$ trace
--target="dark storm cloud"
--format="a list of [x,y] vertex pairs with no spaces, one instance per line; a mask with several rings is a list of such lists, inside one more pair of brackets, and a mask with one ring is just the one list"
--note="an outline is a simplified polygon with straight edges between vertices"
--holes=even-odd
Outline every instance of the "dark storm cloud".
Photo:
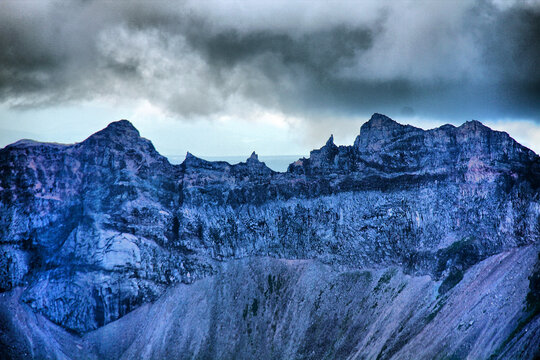
[[145,99],[185,119],[222,112],[230,112],[252,104],[271,110],[302,116],[363,114],[378,111],[396,114],[454,118],[519,117],[540,118],[540,44],[540,8],[533,3],[451,2],[363,2],[317,2],[269,4],[265,2],[228,3],[218,2],[124,2],[78,1],[8,2],[0,3],[0,100],[12,106],[31,107],[102,98],[123,99]]
[[489,62],[488,63],[496,77],[500,79],[502,93],[508,96],[508,102],[522,105],[533,110],[538,117],[540,90],[540,6],[525,8],[514,7],[498,14],[494,23],[493,31],[485,31],[484,36],[485,45],[484,53]]

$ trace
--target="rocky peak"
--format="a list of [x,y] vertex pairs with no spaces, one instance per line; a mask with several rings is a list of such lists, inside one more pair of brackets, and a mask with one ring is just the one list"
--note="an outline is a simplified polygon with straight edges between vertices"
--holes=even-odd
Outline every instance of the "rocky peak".
[[259,162],[258,156],[255,151],[253,151],[249,158],[247,160],[248,163],[253,162]]
[[128,132],[135,132],[139,136],[139,132],[129,120],[125,119],[121,119],[121,120],[116,121],[109,124],[109,125],[104,129],[109,131]]
[[184,173],[184,175],[188,174],[198,181],[205,178],[222,179],[223,176],[230,171],[231,165],[224,161],[209,161],[198,157],[194,155],[189,152],[187,152],[185,160],[181,163],[180,168]]
[[371,116],[370,120],[363,124],[360,131],[366,131],[370,129],[392,129],[401,128],[405,126],[398,123],[387,116],[379,113],[375,113]]
[[323,145],[320,149],[312,150],[310,153],[310,157],[317,156],[321,156],[319,155],[326,156],[324,157],[330,156],[336,153],[338,148],[334,143],[334,139],[332,134],[327,141],[324,146]]
[[185,168],[189,168],[193,167],[195,168],[204,166],[207,161],[198,157],[197,157],[188,151],[186,154],[185,160],[183,161],[181,165]]
[[310,153],[310,157],[316,156],[331,157],[337,152],[338,147],[334,144],[333,135],[331,135],[327,141],[324,146],[323,145],[320,149],[312,150]]
[[335,166],[334,162],[335,158],[339,151],[338,147],[334,143],[333,135],[331,135],[324,146],[319,149],[313,150],[310,152],[310,156],[307,162],[303,163],[303,166],[307,166],[310,168],[309,173],[320,173],[331,172]]
[[139,131],[127,120],[119,120],[121,121],[112,122],[105,128],[92,135],[81,143],[78,145],[90,150],[90,152],[114,151],[119,153],[123,153],[130,149],[133,149],[139,152],[154,156],[158,155],[150,141],[140,136]]
[[142,169],[141,166],[145,167],[147,175],[155,172],[150,171],[149,165],[157,163],[164,166],[170,166],[167,160],[156,151],[151,141],[140,136],[139,131],[127,120],[120,120],[110,124],[105,128],[73,147],[72,151],[80,153],[85,163],[90,164],[98,163],[102,165],[106,164],[109,169],[114,169],[121,170],[127,167]]
[[394,138],[402,137],[408,133],[415,132],[420,132],[424,131],[409,125],[404,125],[400,124],[388,117],[375,112],[369,120],[361,126],[360,134],[355,141],[355,148],[373,150],[378,149],[385,143],[393,142]]
[[264,178],[272,174],[274,172],[269,168],[267,167],[265,163],[260,161],[255,151],[253,151],[249,158],[244,163],[240,163],[232,166],[233,172],[236,176],[243,177],[260,177]]
[[110,123],[107,127],[91,136],[89,139],[103,139],[105,138],[111,140],[131,141],[131,140],[140,138],[140,134],[138,130],[127,120],[123,119],[115,122]]
[[491,130],[490,128],[486,126],[481,122],[473,119],[464,123],[464,124],[460,126],[460,128],[474,130]]
[[330,146],[334,145],[334,141],[333,134],[331,134],[325,145],[326,147],[330,147]]
[[518,143],[509,135],[504,132],[493,130],[475,119],[467,122],[456,128],[454,132],[455,140],[460,152],[460,158],[462,162],[467,161],[467,165],[469,169],[476,169],[478,173],[480,168],[486,168],[503,172],[510,166],[514,172],[519,172],[526,173],[532,179],[534,184],[539,184],[538,177],[540,173],[540,158],[531,150]]
[[458,137],[459,135],[465,139],[475,139],[484,138],[499,134],[501,135],[504,134],[493,130],[485,125],[479,121],[475,120],[471,120],[466,122],[457,128]]

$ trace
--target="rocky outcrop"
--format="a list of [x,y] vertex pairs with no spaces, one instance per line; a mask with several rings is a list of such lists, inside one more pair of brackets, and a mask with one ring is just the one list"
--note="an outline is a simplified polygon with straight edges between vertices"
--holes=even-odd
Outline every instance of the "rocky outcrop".
[[459,283],[468,269],[491,256],[520,247],[537,244],[540,234],[540,158],[513,140],[508,134],[491,130],[475,120],[458,127],[447,125],[427,131],[399,123],[376,113],[362,128],[353,146],[335,146],[332,138],[320,149],[290,165],[286,173],[273,172],[253,154],[243,163],[209,162],[189,154],[181,165],[171,165],[127,120],[116,122],[80,143],[72,145],[46,144],[24,140],[0,149],[0,286],[4,292],[19,286],[25,288],[19,299],[53,322],[81,334],[102,327],[161,295],[174,284],[189,283],[213,275],[219,276],[224,262],[255,257],[316,260],[336,269],[355,271],[368,268],[378,272],[391,267],[408,276],[428,277],[443,284],[435,291],[442,297]]
[[[164,172],[174,174],[175,170],[131,124],[124,120],[115,123],[79,144],[67,146],[20,142],[1,150],[1,219],[3,232],[0,241],[2,251],[10,255],[1,258],[17,271],[8,272],[1,282],[5,290],[25,283],[28,287],[23,297],[32,307],[45,313],[51,320],[73,330],[80,331],[98,327],[125,314],[135,306],[155,298],[172,280],[171,270],[183,267],[178,255],[164,246],[171,238],[166,207],[178,201],[175,176],[165,177]],[[19,263],[9,259],[23,259]]]

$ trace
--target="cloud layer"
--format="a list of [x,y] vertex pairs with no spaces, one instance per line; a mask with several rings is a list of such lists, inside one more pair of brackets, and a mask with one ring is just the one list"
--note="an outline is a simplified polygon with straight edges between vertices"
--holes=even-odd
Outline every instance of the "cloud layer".
[[72,1],[47,1],[3,1],[0,5],[0,101],[14,107],[36,107],[103,99],[121,102],[145,100],[183,120],[207,119],[220,114],[246,116],[262,109],[315,120],[370,113],[378,111],[393,115],[433,117],[446,119],[525,118],[540,120],[540,4],[534,1],[393,1],[341,1],[323,2],[257,1],[227,2],[220,1],[146,2]]

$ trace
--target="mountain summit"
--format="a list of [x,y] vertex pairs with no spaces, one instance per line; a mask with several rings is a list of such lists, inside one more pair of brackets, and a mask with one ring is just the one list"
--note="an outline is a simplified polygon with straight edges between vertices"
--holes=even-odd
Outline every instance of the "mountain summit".
[[361,129],[368,131],[370,129],[393,129],[400,128],[404,126],[393,120],[385,115],[377,113],[375,113],[371,116],[370,120],[363,124]]
[[87,140],[104,139],[115,141],[125,141],[136,140],[140,138],[140,134],[138,130],[134,127],[132,123],[125,119],[110,123],[107,127],[89,137]]

